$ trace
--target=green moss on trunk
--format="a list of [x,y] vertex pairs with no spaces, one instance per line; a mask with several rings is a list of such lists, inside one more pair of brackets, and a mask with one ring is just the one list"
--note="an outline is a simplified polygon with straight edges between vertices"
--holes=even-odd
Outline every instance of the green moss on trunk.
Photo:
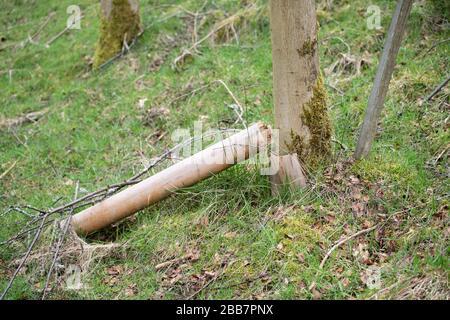
[[327,96],[322,77],[319,76],[313,90],[313,95],[310,101],[303,106],[303,111],[300,116],[303,124],[309,131],[310,136],[307,140],[292,131],[291,134],[291,142],[288,146],[289,151],[298,155],[300,160],[310,166],[314,167],[320,162],[328,158],[331,154],[331,139],[332,133],[331,122],[327,110],[327,105],[326,100]]
[[313,56],[315,53],[317,46],[317,39],[312,39],[314,40],[308,39],[303,45],[301,49],[297,49],[297,51],[300,57],[302,57],[308,55]]
[[129,0],[108,0],[111,1],[109,8],[102,3],[102,9],[100,15],[100,37],[98,41],[94,58],[94,68],[97,68],[120,52],[125,41],[128,45],[137,37],[141,30],[140,17],[138,7],[134,8]]

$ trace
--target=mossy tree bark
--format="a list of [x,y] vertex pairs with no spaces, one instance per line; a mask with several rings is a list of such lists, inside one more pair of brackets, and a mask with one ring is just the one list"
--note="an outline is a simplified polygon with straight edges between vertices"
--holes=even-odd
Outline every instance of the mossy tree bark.
[[[331,148],[331,127],[326,104],[326,94],[320,72],[318,49],[318,25],[316,17],[315,0],[271,0],[271,17],[275,120],[275,128],[279,129],[280,169],[278,173],[272,177],[272,191],[277,192],[280,184],[290,183],[296,186],[304,186],[305,182],[300,163],[310,167],[316,166],[321,160],[329,157]],[[288,167],[283,167],[286,163]]]
[[139,0],[101,0],[100,21],[100,37],[97,46],[94,58],[94,68],[97,68],[121,52],[125,44],[129,45],[139,34],[142,31],[141,27],[139,11]]

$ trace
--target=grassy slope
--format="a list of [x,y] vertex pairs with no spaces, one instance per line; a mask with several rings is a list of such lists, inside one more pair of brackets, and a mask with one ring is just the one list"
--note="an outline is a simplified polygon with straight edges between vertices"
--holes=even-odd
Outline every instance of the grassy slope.
[[[197,294],[196,298],[362,298],[371,296],[377,291],[368,289],[361,279],[370,264],[382,267],[382,297],[446,297],[447,288],[448,244],[447,212],[436,215],[446,202],[448,189],[446,156],[429,168],[425,164],[447,146],[448,89],[430,104],[421,105],[420,101],[443,79],[449,67],[449,45],[441,44],[422,56],[436,42],[447,39],[450,34],[429,2],[421,1],[415,5],[408,27],[408,35],[400,54],[380,127],[381,131],[370,158],[352,165],[345,162],[353,149],[394,5],[393,1],[376,0],[382,11],[383,32],[367,30],[364,15],[369,1],[336,1],[331,11],[320,10],[321,63],[325,70],[349,47],[353,55],[362,56],[365,52],[373,61],[361,74],[346,80],[353,73],[327,76],[344,95],[328,87],[335,138],[348,147],[348,152],[336,145],[334,161],[340,164],[313,174],[311,189],[271,198],[267,181],[253,168],[238,166],[138,214],[135,220],[96,235],[91,241],[112,240],[128,243],[124,248],[91,264],[89,272],[83,279],[88,289],[73,292],[56,289],[53,298],[187,298],[207,283],[206,270],[221,275]],[[73,1],[1,1],[0,34],[6,37],[8,43],[27,39],[53,10],[57,13],[40,34],[38,45],[0,51],[0,116],[11,117],[50,106],[50,113],[38,123],[0,133],[0,173],[18,159],[17,165],[0,183],[0,210],[17,203],[46,208],[62,195],[66,201],[72,197],[75,181],[84,189],[92,191],[107,184],[123,180],[142,168],[142,157],[152,158],[173,144],[169,136],[176,127],[192,128],[194,120],[203,119],[204,128],[225,127],[234,121],[234,114],[226,105],[233,103],[223,88],[215,86],[169,106],[168,101],[182,93],[219,79],[224,80],[244,105],[247,122],[259,120],[272,122],[270,29],[267,16],[252,19],[247,28],[241,29],[239,40],[217,45],[206,43],[200,47],[201,53],[180,72],[172,71],[171,62],[191,40],[189,27],[193,20],[170,17],[174,12],[183,15],[177,3],[194,12],[202,7],[203,1],[141,0],[142,17],[146,30],[130,54],[101,71],[86,74],[88,57],[92,57],[98,29],[97,5],[87,0],[78,1],[85,16],[80,30],[71,30],[46,49],[42,44],[65,27],[66,9]],[[28,272],[20,276],[9,298],[34,298],[45,279],[39,272]],[[331,256],[322,271],[318,266],[327,249],[343,235],[347,236],[374,223],[383,223],[381,230],[349,242]],[[167,119],[144,127],[138,101],[147,97],[146,108],[165,106],[171,110]],[[195,250],[200,250],[200,260],[186,263],[178,269],[155,270],[154,265]],[[209,1],[204,10],[222,9],[229,13],[237,12],[244,1]],[[18,228],[13,221],[25,218],[18,216],[1,217],[0,237],[4,240]],[[0,288],[4,287],[11,270],[6,267],[12,251],[1,248]],[[220,16],[211,14],[199,33],[203,36]],[[166,58],[159,71],[148,71],[156,56]],[[159,130],[168,134],[156,143],[152,135]],[[165,43],[166,35],[175,38],[173,49]],[[107,274],[111,267],[119,270],[117,275]],[[414,287],[413,283],[422,283],[422,291]],[[181,279],[170,284],[175,275]],[[315,281],[315,290],[307,289]]]

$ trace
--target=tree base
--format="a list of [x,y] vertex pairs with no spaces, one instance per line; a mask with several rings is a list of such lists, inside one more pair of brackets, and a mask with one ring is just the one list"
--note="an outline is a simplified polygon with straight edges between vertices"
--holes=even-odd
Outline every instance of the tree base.
[[306,179],[305,175],[298,158],[297,154],[291,154],[278,157],[279,161],[279,168],[278,172],[274,175],[270,176],[271,188],[273,195],[277,195],[283,187],[288,186],[293,189],[298,188],[302,188],[306,187]]

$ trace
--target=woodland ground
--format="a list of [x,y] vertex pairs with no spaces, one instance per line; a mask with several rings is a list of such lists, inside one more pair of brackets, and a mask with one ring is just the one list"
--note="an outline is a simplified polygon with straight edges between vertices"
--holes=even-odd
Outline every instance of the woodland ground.
[[[355,163],[350,161],[395,2],[383,0],[337,0],[319,3],[321,65],[326,82],[334,131],[334,157],[317,171],[310,171],[309,187],[297,193],[271,197],[269,183],[254,166],[239,165],[195,186],[182,191],[120,224],[90,237],[87,241],[100,244],[114,241],[123,245],[99,257],[94,255],[82,275],[82,289],[67,291],[65,270],[81,263],[75,258],[59,262],[56,280],[53,276],[48,298],[106,299],[243,298],[310,299],[395,298],[448,299],[448,208],[449,88],[443,89],[429,104],[423,100],[447,76],[449,68],[449,10],[444,1],[417,1],[414,5],[379,127],[379,133],[369,158]],[[243,105],[247,122],[261,121],[273,123],[270,28],[266,1],[234,0],[141,0],[141,15],[145,31],[127,55],[94,72],[90,68],[98,33],[98,1],[84,0],[0,0],[0,119],[13,118],[28,112],[49,108],[48,113],[36,122],[0,131],[0,175],[17,162],[0,180],[0,241],[9,239],[28,218],[20,213],[1,214],[12,206],[29,205],[40,209],[70,201],[78,181],[81,194],[124,180],[141,170],[150,160],[172,146],[171,133],[178,128],[193,130],[194,121],[201,120],[204,128],[242,128],[230,106],[235,103],[223,87],[213,82],[222,79]],[[40,297],[49,265],[49,259],[35,259],[21,272],[8,294],[7,299],[34,299]],[[22,243],[0,247],[0,291],[4,289],[17,264],[12,263],[27,249]],[[240,19],[233,19],[234,29],[227,25],[198,47],[198,54],[182,61],[175,70],[172,62],[187,47],[213,30],[215,24],[236,13]],[[80,29],[64,33],[47,48],[44,44],[66,27],[66,7],[78,4],[84,13]],[[376,224],[376,229],[349,241],[334,251],[320,270],[319,265],[328,250],[339,240]],[[381,10],[381,30],[368,30],[365,15],[369,5],[378,5]],[[38,31],[52,11],[52,17],[32,42],[24,46],[19,43]],[[157,270],[156,265],[186,255],[186,259]],[[47,238],[39,243],[40,249],[49,246],[51,235],[49,230]],[[380,272],[379,281],[371,282],[371,275]],[[211,83],[207,88],[182,96]],[[257,9],[247,9],[253,2]]]

